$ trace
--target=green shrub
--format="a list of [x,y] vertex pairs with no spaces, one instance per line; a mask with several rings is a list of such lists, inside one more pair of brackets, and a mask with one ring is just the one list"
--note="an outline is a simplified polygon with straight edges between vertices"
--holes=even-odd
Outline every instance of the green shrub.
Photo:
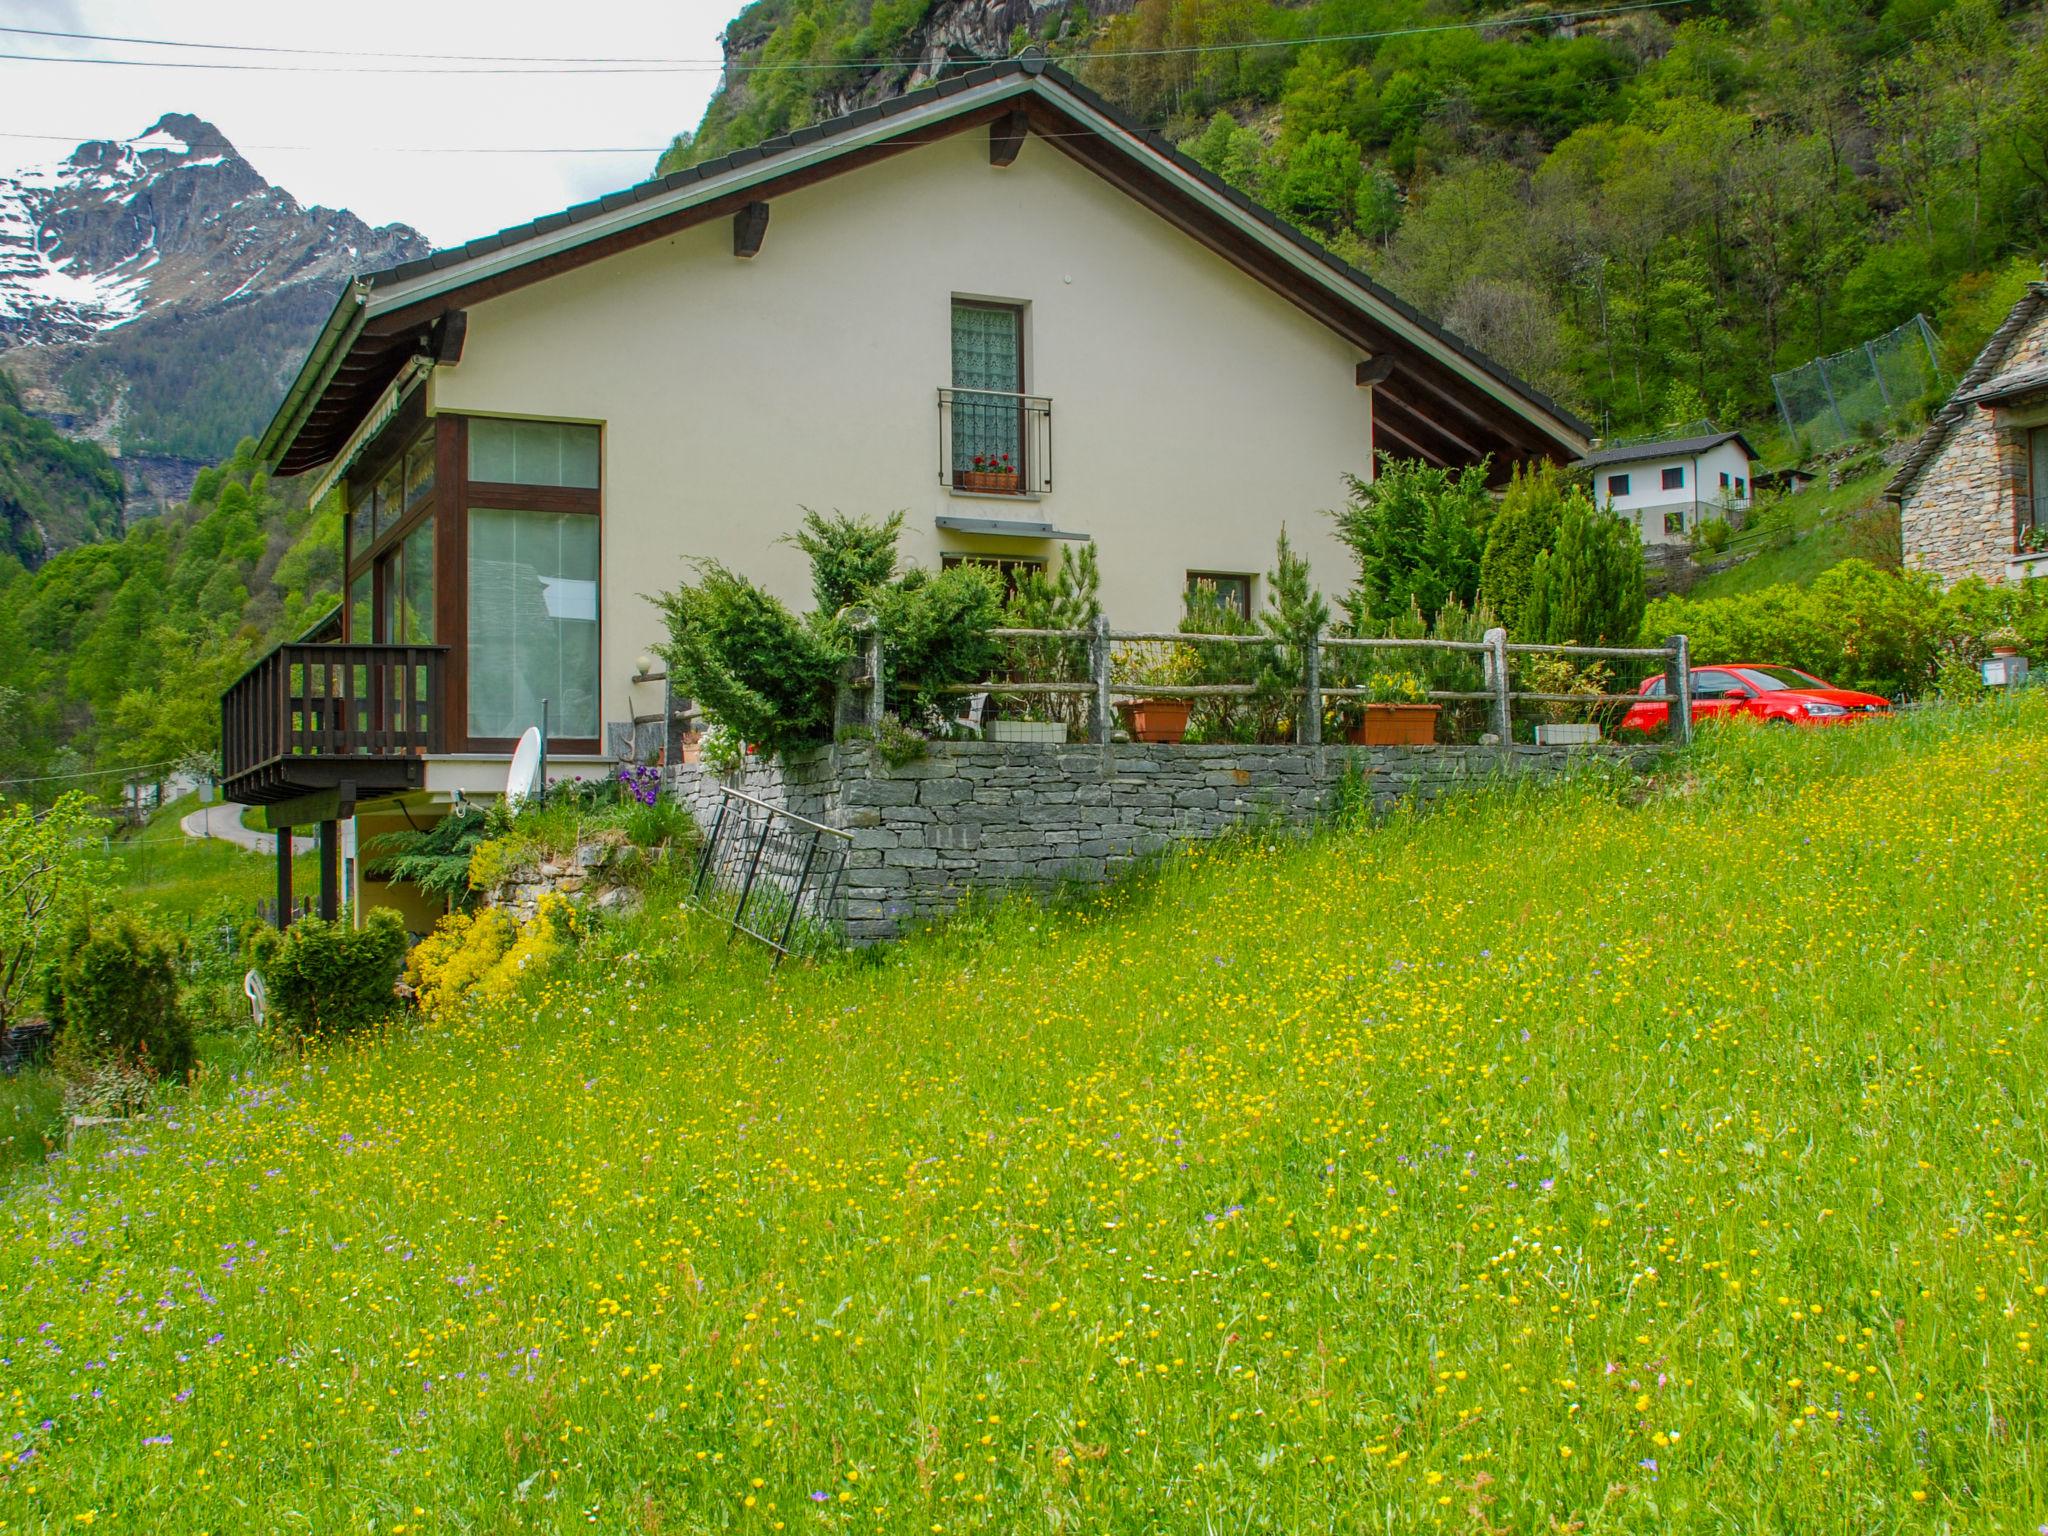
[[1640,536],[1633,523],[1594,507],[1588,499],[1576,498],[1566,503],[1553,543],[1533,564],[1517,637],[1529,642],[1559,644],[1623,644],[1640,630],[1645,606],[1644,577]]
[[994,573],[982,565],[962,564],[934,574],[918,568],[905,573],[897,582],[873,589],[867,595],[882,641],[886,708],[907,723],[928,723],[956,712],[957,700],[946,691],[950,686],[987,679],[999,660],[999,647],[988,632],[1002,621],[1002,592]]
[[656,649],[668,663],[675,692],[689,696],[714,719],[769,755],[830,737],[836,685],[848,648],[836,625],[806,624],[773,596],[715,561],[700,568],[699,578],[655,599],[669,630],[669,643]]
[[1352,551],[1358,567],[1357,581],[1345,600],[1354,634],[1368,634],[1417,606],[1427,621],[1452,597],[1468,605],[1477,598],[1483,541],[1495,508],[1486,487],[1485,462],[1456,472],[1382,454],[1373,481],[1350,477],[1348,505],[1334,513],[1336,537]]
[[512,817],[501,804],[485,809],[464,803],[427,829],[406,828],[379,836],[364,846],[373,878],[408,882],[457,906],[466,906],[472,899],[471,865],[479,845],[506,832]]
[[102,893],[107,872],[95,854],[105,829],[89,796],[75,792],[64,795],[41,815],[24,801],[0,806],[0,1029],[12,1023],[20,1004],[49,963],[53,942],[91,909]]
[[1699,549],[1710,554],[1719,554],[1727,548],[1733,531],[1725,517],[1713,517],[1700,522],[1694,530],[1694,542]]
[[1858,559],[1828,569],[1807,588],[1779,585],[1736,596],[1698,601],[1664,597],[1646,609],[1641,633],[1651,644],[1677,632],[1689,635],[1693,664],[1745,661],[1785,663],[1805,669],[1834,684],[1892,696],[1922,694],[1933,685],[1941,656],[1960,642],[1972,642],[1994,624],[2010,624],[2048,652],[2048,582],[1999,587],[1968,580],[1945,593],[1936,579],[1924,573],[1881,570]]
[[389,1017],[396,1005],[394,987],[406,955],[407,934],[398,914],[386,908],[370,912],[359,930],[345,921],[300,920],[282,933],[269,932],[258,940],[258,967],[265,983],[272,1016],[282,1029],[299,1040],[359,1032]]
[[1480,566],[1478,596],[1510,631],[1515,628],[1527,597],[1535,562],[1556,538],[1567,504],[1588,499],[1582,488],[1566,480],[1561,469],[1547,461],[1536,466],[1517,466],[1487,533]]
[[889,582],[896,574],[896,548],[905,515],[899,510],[880,523],[835,512],[830,518],[806,508],[798,531],[786,539],[804,552],[811,561],[814,605],[818,618],[833,619],[847,606],[866,601],[869,592]]
[[193,1031],[180,1002],[180,952],[175,940],[125,915],[78,922],[69,932],[64,957],[50,969],[45,988],[46,1010],[57,1032],[56,1064],[67,1079],[81,1081],[105,1066],[162,1078],[183,1080],[194,1060]]

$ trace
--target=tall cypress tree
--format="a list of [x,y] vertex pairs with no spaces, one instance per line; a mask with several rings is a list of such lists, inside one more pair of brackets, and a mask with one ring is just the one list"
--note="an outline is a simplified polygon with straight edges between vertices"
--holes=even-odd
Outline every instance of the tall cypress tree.
[[1646,603],[1640,537],[1633,524],[1595,507],[1581,496],[1567,503],[1552,547],[1536,558],[1519,627],[1524,640],[1550,644],[1629,644],[1637,637]]

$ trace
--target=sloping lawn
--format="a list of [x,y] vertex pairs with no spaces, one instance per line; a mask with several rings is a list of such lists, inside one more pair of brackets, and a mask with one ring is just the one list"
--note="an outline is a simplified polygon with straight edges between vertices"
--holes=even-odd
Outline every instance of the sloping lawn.
[[2048,700],[1832,731],[1721,733],[1658,783],[1504,793],[1374,828],[1186,853],[1139,886],[1053,912],[1018,904],[882,954],[769,979],[758,957],[671,911],[601,933],[514,1006],[202,1088],[134,1137],[87,1141],[0,1207],[0,1305],[11,1427],[0,1504],[8,1530],[235,1531],[1776,1531],[2032,1530],[2048,1516],[2042,1384],[2042,933]]
[[[200,918],[230,910],[243,919],[254,915],[257,901],[275,897],[276,868],[273,856],[254,853],[223,840],[187,838],[179,828],[182,817],[201,807],[196,794],[166,802],[145,824],[110,838],[108,849],[121,890],[136,900],[156,906],[173,927],[183,927]],[[308,853],[294,858],[294,891],[300,898],[317,891],[318,857]]]
[[1771,527],[1791,530],[1789,542],[1773,547],[1764,547],[1737,565],[1704,577],[1685,594],[1690,598],[1700,599],[1738,595],[1782,583],[1804,586],[1828,569],[1857,554],[1853,521],[1861,513],[1877,504],[1892,471],[1882,467],[1831,490],[1822,483],[1786,498],[1769,514]]

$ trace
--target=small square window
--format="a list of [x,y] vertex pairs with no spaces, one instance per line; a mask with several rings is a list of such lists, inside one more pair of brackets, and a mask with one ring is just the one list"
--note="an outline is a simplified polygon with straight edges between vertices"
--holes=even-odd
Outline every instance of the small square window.
[[1723,471],[1719,475],[1719,486],[1725,489],[1729,487],[1731,483],[1731,478],[1728,472]]
[[1630,476],[1626,474],[1615,474],[1608,477],[1607,488],[1610,499],[1622,498],[1630,495]]
[[1250,575],[1189,571],[1186,580],[1186,595],[1192,599],[1204,590],[1220,605],[1242,619],[1250,618],[1252,579]]
[[1665,512],[1663,518],[1665,535],[1682,535],[1685,530],[1683,513],[1678,511]]
[[1684,470],[1682,466],[1674,466],[1662,469],[1661,488],[1665,490],[1675,490],[1684,488]]

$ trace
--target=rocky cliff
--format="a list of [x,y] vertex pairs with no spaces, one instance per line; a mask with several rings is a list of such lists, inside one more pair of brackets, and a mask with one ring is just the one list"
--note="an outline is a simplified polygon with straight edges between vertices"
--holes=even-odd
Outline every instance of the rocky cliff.
[[[795,16],[793,0],[758,0],[729,24],[722,38],[726,69],[720,86],[696,134],[681,140],[662,162],[665,169],[722,154],[807,123],[824,120],[901,94],[931,80],[950,64],[1007,58],[1026,40],[1067,44],[1089,35],[1099,19],[1131,9],[1133,0],[911,0],[908,6],[883,0],[855,0],[830,13],[811,6]],[[803,69],[773,69],[796,63]]]
[[[114,451],[156,459],[211,461],[226,454],[240,436],[258,429],[347,273],[424,255],[430,243],[407,225],[373,228],[348,211],[306,206],[258,173],[217,129],[197,117],[172,113],[135,138],[83,143],[59,164],[0,178],[0,366],[15,378],[29,407]],[[179,479],[159,464],[130,487],[143,493]]]

